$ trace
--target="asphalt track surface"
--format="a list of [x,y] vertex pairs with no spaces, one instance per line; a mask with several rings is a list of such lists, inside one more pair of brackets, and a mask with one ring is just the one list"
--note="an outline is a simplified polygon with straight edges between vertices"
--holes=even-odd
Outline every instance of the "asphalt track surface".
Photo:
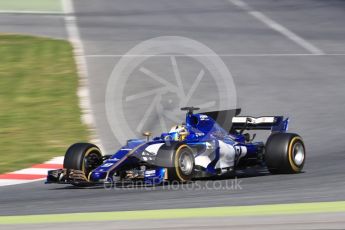
[[[134,0],[128,1],[92,0],[75,0],[76,14],[88,64],[91,98],[98,133],[107,152],[119,146],[114,137],[107,122],[104,102],[106,85],[110,74],[119,57],[141,41],[159,36],[182,36],[200,41],[219,54],[232,73],[237,91],[238,105],[243,108],[243,114],[256,116],[275,114],[288,115],[291,119],[290,130],[299,134],[304,138],[308,152],[304,173],[297,175],[270,175],[261,169],[239,174],[240,186],[235,189],[229,185],[230,180],[197,181],[191,184],[194,188],[184,186],[176,188],[161,186],[149,188],[116,189],[106,190],[102,187],[87,189],[78,189],[63,185],[45,185],[41,182],[0,188],[0,215],[10,215],[102,211],[155,209],[284,203],[345,200],[344,158],[345,150],[345,92],[345,28],[343,24],[345,17],[345,2],[332,0],[328,1],[308,0],[302,1],[245,0],[251,7],[267,16],[299,36],[307,43],[296,43],[285,33],[278,32],[243,9],[226,0],[207,1],[203,0],[172,1]],[[301,45],[310,44],[322,51],[321,55],[315,54]],[[132,113],[146,109],[144,105],[136,108]]]
[[10,14],[0,14],[0,29],[1,33],[27,34],[37,36],[51,37],[61,39],[66,39],[67,37],[64,24],[64,17],[60,14],[27,14],[14,13]]

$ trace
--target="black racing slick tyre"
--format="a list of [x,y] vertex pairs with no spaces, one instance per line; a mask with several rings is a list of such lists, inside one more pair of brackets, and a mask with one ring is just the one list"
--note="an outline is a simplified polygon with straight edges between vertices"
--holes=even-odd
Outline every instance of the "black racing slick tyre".
[[159,150],[156,157],[156,164],[157,166],[166,168],[167,172],[168,180],[171,181],[187,182],[193,179],[195,165],[193,152],[191,148],[184,144],[174,144],[170,145],[163,145]]
[[[88,143],[76,143],[69,147],[67,151],[66,152],[64,160],[63,167],[68,170],[72,169],[77,170],[83,171],[87,180],[89,175],[91,171],[101,165],[103,161],[102,159],[102,155],[100,150],[96,145]],[[74,185],[78,185],[81,183],[77,183]]]
[[266,143],[265,152],[265,160],[267,167],[270,172],[275,174],[280,173],[284,173],[288,174],[299,173],[302,171],[305,161],[306,153],[304,143],[302,139],[299,135],[291,133],[276,133],[271,135],[268,139]]

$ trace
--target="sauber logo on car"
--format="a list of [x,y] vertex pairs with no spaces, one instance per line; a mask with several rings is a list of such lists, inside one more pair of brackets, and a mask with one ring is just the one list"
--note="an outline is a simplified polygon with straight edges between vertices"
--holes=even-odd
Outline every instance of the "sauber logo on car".
[[209,120],[208,116],[206,115],[200,115],[200,120]]

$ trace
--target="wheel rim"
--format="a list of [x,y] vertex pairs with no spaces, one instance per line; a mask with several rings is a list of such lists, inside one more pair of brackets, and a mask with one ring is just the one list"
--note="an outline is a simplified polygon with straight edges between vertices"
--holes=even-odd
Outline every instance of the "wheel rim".
[[193,160],[189,153],[190,152],[184,151],[180,154],[179,161],[179,165],[181,172],[185,175],[190,175],[192,173],[193,169]]
[[305,150],[303,144],[299,142],[297,142],[293,147],[293,159],[294,163],[298,166],[301,166],[303,164],[305,156]]
[[86,172],[90,172],[92,170],[96,168],[100,165],[100,161],[101,161],[99,154],[96,152],[91,152],[91,153],[87,155],[84,159],[85,163],[85,168]]

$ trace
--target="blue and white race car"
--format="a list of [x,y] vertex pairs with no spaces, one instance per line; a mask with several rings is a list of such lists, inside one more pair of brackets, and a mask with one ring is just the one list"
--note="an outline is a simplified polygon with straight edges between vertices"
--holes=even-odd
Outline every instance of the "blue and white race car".
[[[46,183],[65,183],[80,186],[111,182],[132,181],[141,181],[147,184],[159,184],[165,181],[173,181],[186,182],[196,178],[202,178],[220,175],[233,175],[236,170],[265,164],[271,173],[298,173],[302,171],[304,165],[306,150],[302,139],[298,134],[287,133],[288,120],[281,116],[252,117],[238,116],[241,109],[207,112],[200,114],[193,112],[199,108],[189,107],[181,108],[187,112],[185,122],[175,126],[167,133],[163,133],[158,137],[150,138],[150,132],[143,133],[147,138],[128,140],[126,145],[112,155],[103,156],[99,148],[93,144],[85,143],[75,143],[66,151],[63,169],[49,171]],[[270,130],[271,134],[266,142],[254,141],[255,136],[244,132],[248,130]]]

